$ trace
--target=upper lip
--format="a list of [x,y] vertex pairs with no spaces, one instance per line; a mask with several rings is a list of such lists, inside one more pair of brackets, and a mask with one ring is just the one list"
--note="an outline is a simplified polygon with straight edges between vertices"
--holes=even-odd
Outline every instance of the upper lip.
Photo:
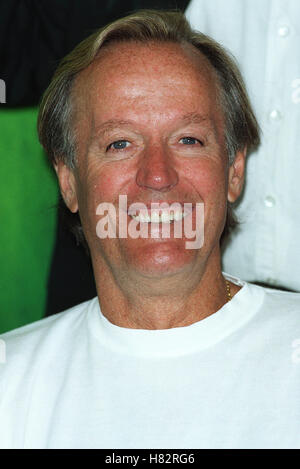
[[131,205],[137,205],[141,204],[141,206],[145,207],[148,209],[155,208],[162,205],[172,206],[174,204],[180,205],[183,209],[184,207],[184,205],[187,204],[194,206],[195,204],[196,203],[185,201],[186,202],[174,201],[155,201],[149,202],[135,201],[128,204],[130,208]]
[[[141,205],[140,207],[140,211],[146,211],[146,209],[148,213],[151,213],[151,211],[164,210],[170,209],[173,212],[174,208],[172,208],[173,203],[175,206],[175,210],[176,210],[176,205],[180,207],[179,209],[182,211],[187,211],[187,207],[193,210],[194,206],[194,203],[190,202],[166,201],[154,201],[152,202],[146,202],[148,203],[140,202],[133,202],[133,203],[129,205],[128,212],[129,215],[134,214],[136,214],[139,209],[139,204]],[[134,207],[133,208],[130,206],[134,205]],[[188,204],[188,207],[185,205]]]

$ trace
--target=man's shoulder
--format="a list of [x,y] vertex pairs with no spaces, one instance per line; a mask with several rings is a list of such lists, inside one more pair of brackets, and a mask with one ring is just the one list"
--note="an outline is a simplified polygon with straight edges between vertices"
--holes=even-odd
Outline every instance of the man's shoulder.
[[249,326],[255,323],[255,330],[257,334],[259,331],[272,330],[274,333],[276,329],[280,335],[282,330],[287,333],[294,334],[299,331],[300,309],[300,292],[293,292],[285,290],[268,287],[242,280],[229,274],[225,274],[227,279],[239,286],[244,287],[236,294],[236,299],[233,303],[239,315],[240,311],[244,311],[248,319]]
[[286,291],[258,286],[253,284],[248,284],[248,286],[252,292],[252,298],[259,294],[259,292],[263,291],[263,300],[259,309],[259,318],[264,321],[268,328],[272,323],[274,327],[278,326],[279,330],[288,329],[292,332],[298,330],[299,330],[300,310],[300,293]]
[[223,274],[227,280],[231,281],[238,286],[243,287],[241,291],[243,301],[239,303],[240,306],[246,308],[250,307],[255,308],[261,313],[270,312],[271,316],[278,315],[284,318],[283,314],[294,316],[299,320],[300,308],[300,292],[295,292],[264,286],[243,280],[235,276],[223,272]]
[[265,295],[265,299],[271,304],[283,308],[288,311],[300,312],[300,292],[294,292],[271,288],[257,286],[252,284],[252,288],[263,288]]
[[97,301],[97,297],[75,306],[64,311],[39,320],[0,335],[0,339],[5,348],[6,356],[17,358],[34,352],[38,348],[39,350],[51,345],[54,341],[57,346],[61,343],[66,341],[71,333],[75,338],[78,331],[82,330],[82,324],[84,323],[89,310]]

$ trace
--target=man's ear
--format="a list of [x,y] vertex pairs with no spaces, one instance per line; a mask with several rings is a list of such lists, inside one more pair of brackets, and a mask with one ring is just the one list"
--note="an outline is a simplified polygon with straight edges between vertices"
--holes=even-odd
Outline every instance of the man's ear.
[[60,190],[65,203],[72,213],[76,213],[78,210],[78,204],[76,192],[76,183],[74,173],[62,160],[57,160],[54,165],[54,168],[57,174],[58,180],[59,180]]
[[244,150],[238,151],[233,162],[229,168],[228,191],[228,201],[232,203],[236,201],[241,193],[243,188],[244,182],[245,171],[245,167],[247,148],[244,148]]

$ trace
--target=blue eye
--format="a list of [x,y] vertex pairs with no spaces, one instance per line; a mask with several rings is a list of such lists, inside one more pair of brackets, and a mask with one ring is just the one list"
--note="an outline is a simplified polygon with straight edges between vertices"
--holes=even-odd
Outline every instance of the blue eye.
[[122,150],[126,148],[129,143],[128,141],[124,140],[119,140],[112,143],[108,146],[106,150],[112,149],[115,150]]
[[188,145],[193,145],[197,143],[198,143],[202,144],[203,143],[199,140],[195,138],[191,137],[184,137],[179,141],[182,141],[183,144]]

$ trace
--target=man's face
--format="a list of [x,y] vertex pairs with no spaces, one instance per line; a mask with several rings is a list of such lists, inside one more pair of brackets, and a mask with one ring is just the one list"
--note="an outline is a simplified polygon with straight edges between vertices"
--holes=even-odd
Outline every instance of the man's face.
[[[121,272],[124,278],[134,279],[140,276],[157,278],[200,271],[210,262],[215,262],[219,252],[219,239],[224,226],[228,193],[228,165],[225,147],[223,117],[217,102],[217,93],[215,76],[205,58],[190,46],[182,46],[170,43],[153,43],[146,45],[130,42],[111,45],[101,51],[99,58],[79,76],[74,89],[76,138],[78,143],[77,164],[74,174],[64,167],[64,173],[68,177],[60,178],[63,192],[68,192],[68,204],[73,212],[78,208],[94,265],[107,266],[115,277]],[[195,207],[197,203],[204,202],[204,246],[200,249],[186,249],[186,237],[178,238],[161,236],[161,222],[155,237],[132,239],[133,238],[99,239],[95,231],[99,217],[96,213],[99,203],[113,203],[118,210],[119,195],[126,195],[128,207],[135,202],[141,202],[150,207],[151,203],[188,203]],[[192,215],[195,228],[195,209]],[[133,219],[127,214],[129,224]]]

